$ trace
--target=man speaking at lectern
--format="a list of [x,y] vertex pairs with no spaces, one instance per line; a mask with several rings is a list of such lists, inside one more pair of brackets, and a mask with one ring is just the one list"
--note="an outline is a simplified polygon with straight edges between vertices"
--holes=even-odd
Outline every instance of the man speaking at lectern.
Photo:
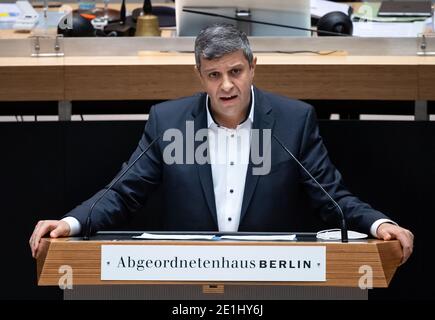
[[[196,70],[205,93],[159,104],[152,108],[139,145],[124,167],[132,166],[111,188],[107,187],[71,211],[61,220],[39,221],[30,239],[32,255],[37,257],[40,238],[47,234],[53,237],[64,237],[86,233],[90,227],[93,232],[119,226],[141,208],[159,184],[165,193],[164,216],[166,230],[193,231],[216,231],[287,232],[292,231],[302,191],[308,194],[312,205],[325,221],[339,221],[339,213],[328,195],[338,203],[350,228],[384,240],[398,239],[403,247],[403,263],[410,257],[413,246],[413,236],[411,232],[397,225],[386,216],[355,197],[343,185],[341,175],[330,161],[318,129],[317,122],[313,108],[303,102],[265,92],[253,86],[256,59],[253,55],[246,35],[231,25],[222,24],[209,27],[200,32],[195,41]],[[176,140],[184,142],[181,149],[177,147]],[[300,161],[300,166],[286,148]],[[325,191],[316,184],[316,179]]]

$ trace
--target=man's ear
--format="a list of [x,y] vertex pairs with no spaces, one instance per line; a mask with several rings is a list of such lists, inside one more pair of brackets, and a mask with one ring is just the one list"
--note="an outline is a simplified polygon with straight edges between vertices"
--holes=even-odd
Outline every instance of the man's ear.
[[253,79],[255,73],[255,69],[257,61],[257,57],[254,57],[252,62],[250,66],[252,78]]
[[203,81],[200,71],[196,65],[194,67],[195,73],[198,77],[201,83],[202,83],[202,79]]
[[194,67],[195,74],[196,73],[200,78],[200,75],[201,77],[200,72],[198,68],[196,64]]
[[257,57],[253,57],[253,60],[251,64],[251,70],[252,68],[254,72],[256,65],[257,61]]

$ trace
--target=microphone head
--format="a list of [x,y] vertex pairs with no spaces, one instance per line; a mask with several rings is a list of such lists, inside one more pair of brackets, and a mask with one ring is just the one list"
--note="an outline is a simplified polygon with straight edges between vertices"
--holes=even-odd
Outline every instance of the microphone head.
[[72,24],[73,28],[71,29],[65,27],[60,25],[62,23],[62,20],[58,26],[57,33],[61,34],[65,37],[95,37],[95,30],[91,22],[91,20],[96,17],[91,12],[87,13],[83,13],[76,10],[72,11]]
[[[320,18],[317,24],[317,30],[338,33],[351,36],[353,33],[353,24],[349,16],[342,12],[336,11],[327,14]],[[334,36],[326,33],[319,32],[318,33],[319,36]]]

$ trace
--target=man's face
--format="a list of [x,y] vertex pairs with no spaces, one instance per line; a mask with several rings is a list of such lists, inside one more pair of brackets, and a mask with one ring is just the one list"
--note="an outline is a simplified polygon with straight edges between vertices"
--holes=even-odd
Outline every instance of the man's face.
[[204,89],[210,97],[212,110],[221,116],[235,116],[239,115],[247,109],[250,101],[251,86],[253,81],[256,62],[255,57],[251,66],[250,66],[241,49],[240,50],[209,61],[201,57],[201,65],[200,70],[197,70]]

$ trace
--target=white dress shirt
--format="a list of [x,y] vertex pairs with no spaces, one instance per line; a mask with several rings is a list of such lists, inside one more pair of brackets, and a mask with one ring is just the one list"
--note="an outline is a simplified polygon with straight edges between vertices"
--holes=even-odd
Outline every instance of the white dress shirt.
[[209,97],[207,96],[206,103],[208,130],[209,151],[215,200],[218,225],[219,232],[234,232],[238,231],[239,224],[244,192],[247,169],[249,162],[251,135],[251,130],[254,119],[254,110],[255,100],[253,88],[251,86],[251,103],[249,115],[244,122],[240,124],[234,129],[230,129],[219,125],[214,121],[209,108]]
[[[218,228],[220,232],[234,232],[238,231],[244,192],[247,169],[249,161],[252,124],[254,120],[254,112],[255,100],[253,88],[251,86],[251,104],[249,114],[245,121],[238,125],[235,129],[231,129],[221,126],[214,121],[209,109],[209,96],[207,95],[206,103],[209,150],[217,216]],[[67,217],[62,220],[68,223],[70,227],[70,235],[78,235],[81,231],[81,226],[78,220],[72,217]],[[370,232],[373,237],[377,237],[377,229],[379,225],[386,222],[396,224],[396,223],[388,219],[379,219],[372,224]]]

